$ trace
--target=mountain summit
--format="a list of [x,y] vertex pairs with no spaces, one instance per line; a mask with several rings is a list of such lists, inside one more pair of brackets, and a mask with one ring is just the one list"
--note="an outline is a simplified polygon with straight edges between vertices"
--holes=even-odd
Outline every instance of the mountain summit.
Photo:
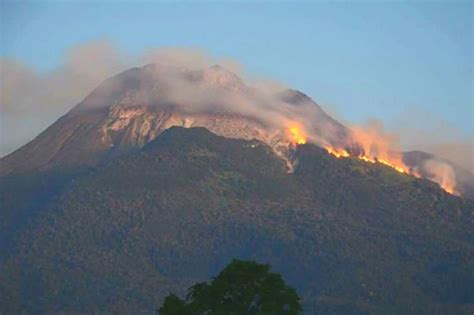
[[231,138],[258,139],[268,144],[283,157],[289,141],[283,130],[286,117],[293,108],[308,108],[318,122],[316,129],[335,131],[331,141],[343,142],[347,132],[346,128],[330,117],[315,103],[301,92],[289,90],[271,94],[246,85],[238,76],[218,65],[202,70],[192,70],[169,66],[151,64],[143,67],[130,69],[103,82],[80,103],[32,141],[20,149],[2,159],[0,174],[5,174],[16,171],[47,169],[54,167],[73,167],[81,165],[96,165],[111,156],[115,156],[141,148],[171,126],[194,127],[204,127],[216,134]]

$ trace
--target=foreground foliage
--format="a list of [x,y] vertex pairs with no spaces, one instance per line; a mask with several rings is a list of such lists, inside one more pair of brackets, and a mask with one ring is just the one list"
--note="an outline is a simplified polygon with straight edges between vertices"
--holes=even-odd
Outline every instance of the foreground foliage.
[[185,315],[192,314],[196,315],[203,314],[216,315],[220,314],[235,315],[249,314],[262,315],[281,315],[285,314],[292,315],[300,314],[301,310],[299,298],[294,289],[287,286],[279,274],[271,273],[269,265],[263,265],[250,261],[234,260],[209,283],[198,283],[188,289],[188,293],[185,302],[173,294],[166,297],[163,305],[159,310],[159,315]]

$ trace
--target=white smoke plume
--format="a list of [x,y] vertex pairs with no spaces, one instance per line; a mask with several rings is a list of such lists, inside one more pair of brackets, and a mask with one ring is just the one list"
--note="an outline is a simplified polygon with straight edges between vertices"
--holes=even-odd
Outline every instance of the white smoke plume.
[[450,165],[445,162],[435,159],[431,159],[423,162],[422,169],[425,174],[428,174],[428,178],[437,183],[445,190],[452,193],[456,193],[456,178],[455,173],[453,169]]

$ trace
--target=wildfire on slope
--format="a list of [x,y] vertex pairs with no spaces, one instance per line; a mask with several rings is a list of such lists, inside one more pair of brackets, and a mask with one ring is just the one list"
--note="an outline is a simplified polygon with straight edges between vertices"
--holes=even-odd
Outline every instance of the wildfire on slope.
[[[390,167],[402,174],[408,174],[420,178],[421,176],[417,170],[410,169],[402,160],[402,156],[399,150],[395,149],[394,139],[389,135],[383,133],[380,129],[374,128],[367,128],[353,127],[351,131],[352,142],[361,149],[355,153],[344,148],[335,147],[329,144],[321,145],[327,152],[337,158],[344,158],[353,157],[369,163],[379,163]],[[302,125],[294,122],[288,125],[286,133],[291,145],[295,146],[307,143],[309,137]],[[445,176],[446,170],[441,176],[436,167],[436,172],[429,178],[438,183],[440,187],[450,194],[458,195],[455,189],[455,180],[451,180],[451,176]],[[315,140],[315,135],[311,135],[311,139]],[[435,168],[430,165],[431,169]]]
[[450,193],[456,195],[460,195],[456,188],[456,177],[452,167],[442,161],[439,161],[435,159],[431,159],[424,162],[422,166],[423,172],[427,173],[427,177],[433,181],[438,183],[441,188]]
[[292,122],[288,128],[288,134],[290,141],[290,143],[294,146],[304,144],[307,142],[307,137],[306,133],[301,125],[298,125],[300,124]]
[[[391,139],[384,135],[371,129],[367,130],[360,128],[354,128],[352,131],[353,142],[360,146],[362,150],[362,153],[358,155],[351,154],[345,149],[332,146],[328,144],[323,146],[330,154],[338,158],[341,158],[353,156],[370,163],[380,163],[391,167],[401,173],[410,173],[410,169],[402,162],[400,153],[391,150]],[[307,134],[301,124],[293,122],[287,127],[287,133],[289,140],[292,145],[298,145],[305,144],[308,138]]]
[[381,126],[374,124],[366,128],[354,127],[351,129],[353,141],[361,146],[363,154],[359,158],[367,162],[375,163],[377,162],[391,167],[401,173],[411,173],[417,175],[409,169],[402,160],[400,151],[396,149],[395,139],[391,136],[383,132]]
[[459,196],[459,193],[455,190],[454,185],[448,182],[443,182],[439,183],[440,187],[447,192],[451,194]]

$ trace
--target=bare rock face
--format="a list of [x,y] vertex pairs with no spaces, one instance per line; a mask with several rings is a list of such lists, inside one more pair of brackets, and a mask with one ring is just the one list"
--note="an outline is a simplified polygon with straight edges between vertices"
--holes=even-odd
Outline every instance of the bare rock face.
[[[174,126],[184,127],[188,128],[193,127],[204,127],[217,134],[230,138],[257,139],[264,141],[265,137],[265,132],[257,123],[241,117],[226,115],[193,115],[176,112],[160,111],[154,111],[147,107],[141,106],[135,106],[131,107],[114,107],[110,109],[109,115],[105,120],[102,126],[101,133],[103,143],[109,145],[115,145],[119,144],[121,140],[133,146],[141,147],[158,136],[164,130]],[[119,139],[118,135],[122,135],[122,139]]]
[[109,115],[103,123],[101,131],[101,140],[105,147],[117,147],[118,150],[122,150],[128,147],[140,148],[150,141],[156,138],[160,133],[169,128],[175,126],[188,128],[195,127],[203,127],[216,134],[229,138],[250,140],[255,139],[263,142],[271,146],[278,155],[289,162],[288,150],[289,146],[289,142],[279,130],[270,131],[258,122],[242,116],[226,114],[189,114],[177,112],[159,111],[154,111],[148,107],[138,106],[130,107],[114,107],[110,109]]

